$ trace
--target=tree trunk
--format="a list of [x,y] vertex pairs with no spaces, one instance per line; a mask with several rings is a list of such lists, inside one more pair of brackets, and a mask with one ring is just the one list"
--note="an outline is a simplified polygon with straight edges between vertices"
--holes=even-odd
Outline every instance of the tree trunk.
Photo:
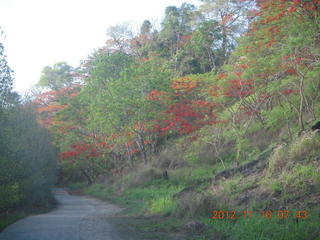
[[91,174],[89,174],[83,169],[81,169],[81,171],[85,178],[86,178],[89,185],[93,184],[93,180],[90,175]]
[[147,158],[147,156],[144,142],[144,138],[143,134],[139,133],[138,134],[138,140],[136,141],[140,151],[141,152],[144,163],[146,164],[148,163]]

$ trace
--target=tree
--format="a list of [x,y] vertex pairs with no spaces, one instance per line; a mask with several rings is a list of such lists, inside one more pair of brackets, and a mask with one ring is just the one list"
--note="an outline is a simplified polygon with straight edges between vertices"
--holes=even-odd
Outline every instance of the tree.
[[58,90],[58,89],[63,87],[67,87],[74,83],[74,80],[72,75],[73,71],[74,71],[72,67],[65,62],[61,62],[54,64],[54,66],[53,67],[47,66],[43,68],[41,76],[39,83],[40,86],[47,87],[54,90]]
[[248,26],[248,21],[246,17],[246,12],[254,7],[251,1],[227,0],[202,0],[203,3],[200,7],[206,19],[212,20],[216,21],[219,25],[219,32],[221,37],[214,39],[216,47],[221,50],[221,57],[223,57],[225,63],[226,63],[232,51],[235,47],[237,43],[236,39],[243,33],[245,32]]
[[4,109],[0,118],[1,129],[0,136],[0,162],[1,166],[0,171],[0,212],[7,211],[20,205],[25,207],[46,205],[52,198],[50,189],[55,183],[57,153],[55,147],[53,146],[51,137],[48,131],[37,123],[34,107],[29,102],[23,105],[19,104],[13,105]]
[[159,38],[160,42],[160,46],[162,49],[162,54],[169,57],[173,58],[177,53],[181,46],[179,44],[181,40],[182,36],[191,34],[192,28],[192,24],[193,14],[195,7],[190,4],[181,4],[183,5],[179,8],[172,6],[167,7],[165,11],[165,15],[164,19],[162,23],[162,29]]
[[119,51],[125,53],[129,53],[129,39],[131,39],[133,35],[132,31],[127,23],[122,23],[124,24],[120,24],[113,26],[109,27],[107,30],[107,35],[109,38],[107,41],[107,45],[109,49],[110,50],[115,51]]
[[150,21],[148,20],[144,20],[144,21],[141,26],[140,31],[140,35],[150,35],[151,33],[152,25]]
[[8,66],[7,62],[6,57],[4,54],[4,47],[2,43],[0,41],[0,108],[4,107],[7,103],[9,97],[11,93],[12,86],[13,80],[12,75],[12,71],[10,67]]

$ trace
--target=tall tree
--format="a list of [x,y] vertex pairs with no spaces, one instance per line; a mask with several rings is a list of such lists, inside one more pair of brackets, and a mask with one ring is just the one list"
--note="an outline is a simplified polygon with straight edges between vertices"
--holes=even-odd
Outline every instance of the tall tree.
[[232,0],[202,0],[203,3],[200,8],[206,19],[210,19],[216,21],[219,25],[219,29],[221,37],[217,39],[214,39],[216,47],[219,44],[218,48],[221,49],[221,53],[224,58],[224,61],[226,64],[231,52],[235,47],[237,43],[237,38],[243,33],[247,30],[248,24],[248,18],[246,18],[246,12],[254,7],[253,2],[245,0],[246,1]]
[[4,54],[4,47],[2,43],[0,41],[0,108],[5,106],[7,102],[11,92],[13,80],[12,76],[12,72],[13,72],[10,67],[9,67],[7,62],[6,57]]
[[125,53],[129,53],[130,50],[129,45],[129,41],[133,36],[132,30],[130,28],[129,24],[125,23],[124,23],[109,27],[107,30],[107,35],[109,38],[107,41],[107,45],[109,50],[116,51],[124,52]]
[[44,87],[48,87],[55,90],[59,89],[63,87],[67,87],[73,84],[73,80],[74,80],[72,75],[73,71],[74,71],[72,67],[65,62],[61,62],[54,64],[54,66],[53,67],[47,66],[43,68],[41,76],[39,83],[39,85]]

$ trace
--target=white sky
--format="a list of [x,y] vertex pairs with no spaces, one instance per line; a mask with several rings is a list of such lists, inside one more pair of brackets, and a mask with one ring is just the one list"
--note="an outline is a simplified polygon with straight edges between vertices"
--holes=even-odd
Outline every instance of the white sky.
[[167,6],[179,6],[184,2],[188,2],[198,6],[198,0],[82,0],[0,0],[0,27],[5,31],[6,37],[4,41],[5,52],[10,66],[14,71],[15,80],[14,89],[21,93],[26,91],[39,81],[42,68],[60,61],[66,61],[73,66],[77,66],[80,60],[84,60],[95,49],[104,45],[106,38],[106,30],[110,26],[125,22],[129,22],[133,27],[138,28],[145,19],[161,21],[164,11]]

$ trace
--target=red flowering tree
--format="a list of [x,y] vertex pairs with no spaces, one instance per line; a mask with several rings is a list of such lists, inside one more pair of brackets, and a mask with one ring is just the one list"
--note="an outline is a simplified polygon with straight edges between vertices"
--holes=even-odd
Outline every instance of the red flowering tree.
[[208,124],[213,124],[217,122],[217,117],[214,111],[217,104],[205,100],[206,89],[207,84],[203,78],[202,79],[195,76],[190,76],[188,77],[183,77],[173,80],[171,86],[171,92],[162,92],[154,91],[150,92],[148,96],[149,100],[158,102],[165,106],[165,110],[160,115],[156,125],[154,125],[154,131],[158,131],[162,134],[165,134],[169,132],[181,134],[188,134]]

